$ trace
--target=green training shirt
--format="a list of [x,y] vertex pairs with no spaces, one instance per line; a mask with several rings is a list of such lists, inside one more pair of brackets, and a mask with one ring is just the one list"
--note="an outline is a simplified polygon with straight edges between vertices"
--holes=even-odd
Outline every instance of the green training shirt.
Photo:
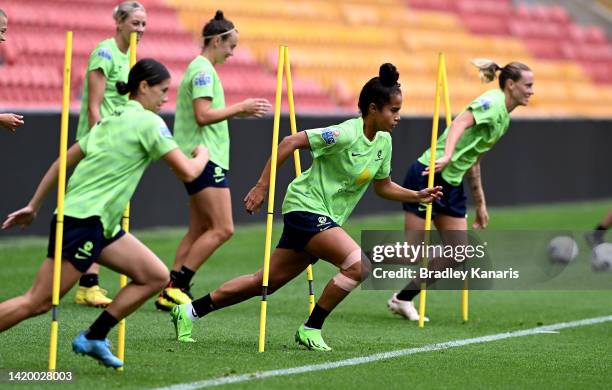
[[172,150],[178,148],[165,122],[156,114],[143,108],[138,101],[131,100],[125,105],[117,109],[112,115],[105,118],[95,125],[92,131],[78,141],[79,145],[85,156],[78,164],[68,183],[65,201],[65,215],[77,218],[85,218],[98,215],[103,225],[105,237],[112,238],[119,230],[120,220],[125,207],[132,196],[144,171],[152,161],[160,158]]
[[[463,112],[470,109],[474,117],[475,124],[464,131],[457,143],[450,162],[442,171],[442,178],[452,185],[457,186],[461,184],[464,175],[476,162],[480,155],[490,150],[495,144],[506,132],[511,121],[505,105],[505,95],[501,89],[495,89],[486,92],[474,100]],[[448,128],[438,140],[436,148],[436,159],[443,157]],[[430,148],[417,161],[429,167],[430,159]]]
[[117,46],[114,38],[110,38],[99,43],[90,55],[85,76],[76,139],[78,140],[89,133],[90,127],[88,121],[88,105],[89,101],[88,80],[87,76],[89,72],[98,69],[102,71],[106,79],[105,91],[100,109],[101,119],[111,115],[117,107],[124,105],[128,100],[128,96],[119,94],[116,89],[116,82],[120,81],[127,82],[129,73],[129,57],[127,53],[121,52]]
[[304,211],[328,216],[340,225],[344,223],[366,190],[371,181],[390,177],[392,147],[391,134],[379,130],[372,141],[366,138],[363,131],[363,119],[359,117],[348,120],[340,124],[325,128],[306,130],[313,159],[312,166],[299,177],[293,180],[287,190],[282,209],[283,214],[295,211]]
[[230,143],[227,120],[203,126],[197,125],[193,104],[194,100],[200,98],[212,98],[211,109],[220,109],[225,107],[225,100],[223,88],[217,73],[210,61],[201,55],[193,60],[189,65],[178,89],[177,102],[174,130],[175,139],[181,149],[186,155],[190,155],[194,148],[199,145],[203,145],[208,148],[211,161],[224,169],[229,170],[229,153]]

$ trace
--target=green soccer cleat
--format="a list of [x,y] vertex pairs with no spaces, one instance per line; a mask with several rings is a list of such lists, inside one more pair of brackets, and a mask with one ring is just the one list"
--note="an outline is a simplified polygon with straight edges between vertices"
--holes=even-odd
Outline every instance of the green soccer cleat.
[[190,343],[197,342],[191,337],[192,331],[192,320],[188,316],[185,310],[184,305],[179,305],[172,308],[170,312],[172,322],[175,328],[176,337],[179,342],[186,342]]
[[296,332],[295,337],[295,341],[300,344],[306,347],[310,350],[317,351],[330,351],[333,349],[328,346],[322,338],[320,329],[306,329],[303,323]]

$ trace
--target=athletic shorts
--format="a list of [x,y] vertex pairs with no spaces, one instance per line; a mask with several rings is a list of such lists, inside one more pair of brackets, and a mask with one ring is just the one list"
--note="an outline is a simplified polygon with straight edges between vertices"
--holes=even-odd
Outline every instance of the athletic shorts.
[[[439,214],[447,215],[452,217],[465,218],[467,213],[466,204],[466,198],[463,188],[463,182],[458,186],[454,186],[445,181],[439,173],[434,176],[434,186],[442,186],[443,196],[441,199],[433,202],[432,213],[432,218]],[[427,167],[416,160],[409,169],[404,180],[403,187],[413,190],[421,190],[427,188],[428,181],[428,177],[421,174]],[[410,212],[424,219],[426,215],[426,204],[412,203],[403,203],[403,208],[406,212]]]
[[308,242],[317,234],[328,229],[340,226],[328,216],[302,211],[295,211],[283,215],[284,224],[283,231],[278,244],[276,248],[288,249],[292,249],[299,252],[303,251]]
[[228,188],[229,186],[227,175],[228,171],[222,168],[213,162],[209,160],[200,176],[191,182],[184,184],[188,194],[191,195],[195,194],[208,187],[223,188]]
[[[83,219],[68,216],[64,216],[63,242],[62,251],[62,258],[71,262],[77,270],[83,273],[99,258],[100,254],[104,248],[125,235],[125,231],[122,229],[113,237],[109,239],[104,237],[102,224],[98,216],[94,216]],[[47,257],[54,258],[55,245],[56,223],[57,217],[55,214],[51,221]]]

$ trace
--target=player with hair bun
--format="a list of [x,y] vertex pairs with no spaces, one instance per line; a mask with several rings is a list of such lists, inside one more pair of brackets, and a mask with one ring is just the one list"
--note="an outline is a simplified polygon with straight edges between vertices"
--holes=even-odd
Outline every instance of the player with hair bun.
[[[321,329],[327,316],[362,280],[362,252],[359,246],[341,227],[372,181],[377,194],[386,199],[402,202],[429,202],[442,196],[439,187],[415,191],[406,189],[391,181],[391,133],[400,119],[402,96],[396,68],[387,62],[380,67],[379,76],[369,80],[361,91],[358,105],[362,116],[325,128],[306,130],[284,138],[278,148],[278,166],[282,165],[297,149],[308,149],[314,158],[311,167],[289,184],[282,208],[284,226],[281,238],[270,259],[269,280],[269,292],[277,290],[305,270],[308,265],[320,258],[338,267],[339,271],[327,284],[308,320],[300,326],[295,335],[296,341],[312,350],[331,351],[321,336]],[[191,343],[192,321],[216,310],[244,301],[261,293],[262,269],[254,274],[240,276],[223,284],[209,294],[190,303],[173,308],[171,314],[178,340]],[[253,213],[262,206],[268,190],[271,163],[269,159],[259,179],[244,199],[247,212]]]

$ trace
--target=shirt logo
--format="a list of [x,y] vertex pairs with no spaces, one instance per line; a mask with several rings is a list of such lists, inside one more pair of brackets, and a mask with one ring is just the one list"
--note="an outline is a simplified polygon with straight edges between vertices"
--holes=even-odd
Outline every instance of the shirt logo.
[[218,166],[216,168],[215,166],[214,173],[215,183],[219,183],[223,181],[225,178],[225,173],[224,173],[222,168]]
[[170,131],[166,125],[164,124],[165,125],[160,125],[159,130],[160,135],[163,137],[168,138],[172,138],[172,135]]
[[335,143],[336,142],[336,138],[340,135],[339,131],[329,128],[324,130],[321,134],[322,139],[324,140],[326,144],[330,145]]
[[211,76],[203,72],[199,72],[194,79],[194,85],[198,87],[202,87],[206,86],[211,83],[212,79]]
[[427,207],[427,204],[420,203],[418,206],[418,210],[419,212],[423,212],[426,211]]
[[331,222],[329,221],[328,220],[326,216],[319,216],[318,219],[318,223],[317,227],[318,227],[320,231],[322,231],[327,230],[330,226],[331,228]]
[[92,256],[91,250],[92,250],[94,246],[92,242],[88,241],[84,243],[82,247],[78,248],[76,255],[75,253],[75,258],[80,260],[84,260],[87,259]]
[[478,100],[483,110],[486,111],[491,107],[492,99],[484,97],[480,98]]
[[377,157],[375,161],[379,161],[382,160],[382,150],[378,150],[377,155]]
[[357,156],[361,156],[365,155],[365,153],[361,153],[351,152],[351,156],[355,157]]
[[101,57],[110,61],[112,61],[112,55],[110,50],[106,48],[102,48],[97,52],[97,56],[100,57]]

